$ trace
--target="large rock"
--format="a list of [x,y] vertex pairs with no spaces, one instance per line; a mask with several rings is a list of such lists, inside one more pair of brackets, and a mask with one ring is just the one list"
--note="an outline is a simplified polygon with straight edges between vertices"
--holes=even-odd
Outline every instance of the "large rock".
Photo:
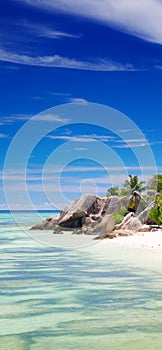
[[35,225],[30,229],[32,230],[53,230],[53,229],[58,223],[59,216],[52,216],[54,217],[50,217]]
[[147,206],[147,208],[141,212],[138,216],[138,218],[142,224],[146,224],[149,223],[148,214],[151,209],[157,204],[155,203],[157,202],[153,201]]
[[123,220],[119,225],[116,225],[116,230],[121,230],[126,229],[134,231],[138,231],[137,230],[141,225],[142,227],[141,221],[136,217],[134,213],[130,213],[126,215]]
[[107,214],[111,214],[113,212],[118,212],[123,205],[127,205],[125,198],[121,198],[117,196],[106,197],[102,197],[89,194],[85,194],[78,199],[73,202],[62,210],[58,218],[54,217],[51,217],[32,227],[33,230],[36,229],[54,230],[57,224],[63,228],[72,229],[82,228],[84,224],[89,228],[89,233],[93,234],[93,229],[100,221],[101,223],[103,219]]
[[137,232],[147,232],[151,231],[151,226],[145,224],[143,225],[137,229]]
[[118,213],[119,212],[121,207],[123,206],[127,207],[129,200],[127,198],[123,197],[121,198],[117,196],[111,196],[106,198],[104,207],[102,211],[102,216],[106,215],[107,214],[112,214],[114,212]]
[[64,208],[64,210],[60,213],[60,217],[58,223],[60,226],[64,227],[73,228],[82,227],[82,226],[85,221],[86,217],[90,216],[91,215],[99,215],[105,204],[105,198],[88,194],[85,194],[80,198],[76,200],[68,206]]
[[130,236],[134,235],[133,234],[132,230],[126,229],[121,229],[119,230],[115,230],[113,231],[114,235],[114,236],[118,237],[121,236],[125,237]]
[[112,215],[108,214],[109,215],[105,215],[105,216],[99,224],[94,228],[93,233],[94,234],[99,234],[100,236],[110,233],[114,229],[115,225],[115,219]]

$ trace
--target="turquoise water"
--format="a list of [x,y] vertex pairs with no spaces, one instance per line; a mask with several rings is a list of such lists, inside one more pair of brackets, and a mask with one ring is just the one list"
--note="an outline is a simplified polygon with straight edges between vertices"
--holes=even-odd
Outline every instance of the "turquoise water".
[[[61,247],[48,247],[39,242],[34,240],[23,231],[21,227],[17,226],[9,213],[0,213],[1,270],[0,274],[1,286],[0,330],[1,334],[0,343],[0,350],[33,350],[37,349],[46,350],[62,350],[77,349],[96,350],[100,349],[125,350],[131,349],[136,350],[162,350],[162,275],[158,272],[153,272],[143,268],[130,266],[122,261],[109,256],[102,258],[85,249],[61,249]],[[16,213],[25,228],[30,227],[35,219],[33,213]],[[51,235],[51,240],[56,238],[51,232],[36,232],[35,235]],[[70,239],[63,235],[59,239]],[[44,218],[50,213],[43,213]]]

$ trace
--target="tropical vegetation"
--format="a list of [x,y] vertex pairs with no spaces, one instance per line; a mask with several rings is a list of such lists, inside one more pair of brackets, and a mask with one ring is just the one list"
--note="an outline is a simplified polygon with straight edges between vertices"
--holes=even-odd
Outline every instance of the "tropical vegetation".
[[[146,186],[144,181],[139,181],[138,175],[133,176],[129,174],[129,178],[124,182],[123,187],[119,188],[119,186],[111,187],[107,190],[107,197],[116,195],[122,197],[130,197],[128,205],[128,211],[136,212],[138,208],[145,209],[148,203],[155,199],[156,205],[150,210],[149,214],[149,218],[158,225],[162,224],[162,174],[155,174],[150,180],[149,178],[148,182]],[[114,212],[114,216],[117,223],[120,221],[124,214],[118,212],[119,216]],[[144,192],[143,196],[140,194]]]

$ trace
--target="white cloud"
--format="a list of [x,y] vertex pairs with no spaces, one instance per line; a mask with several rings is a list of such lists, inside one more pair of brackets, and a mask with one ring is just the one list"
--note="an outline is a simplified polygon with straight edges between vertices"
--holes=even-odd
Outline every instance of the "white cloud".
[[155,65],[154,67],[159,70],[162,70],[162,66],[160,65]]
[[69,102],[74,103],[86,105],[88,104],[88,101],[86,99],[82,98],[71,98],[70,97]]
[[[1,117],[1,125],[8,124],[12,124],[15,122],[27,121],[32,119],[33,117],[33,121],[40,122],[38,121],[55,122],[53,121],[60,122],[64,122],[66,123],[70,121],[68,119],[64,119],[58,116],[59,115],[49,114],[42,114],[34,116],[35,115],[21,114],[14,114],[12,115],[3,117],[2,119]],[[4,134],[0,134],[1,135],[3,135]],[[0,136],[1,137],[3,136]]]
[[80,38],[80,35],[73,34],[61,31],[55,30],[52,29],[38,24],[32,24],[25,21],[24,23],[24,27],[25,27],[33,33],[31,34],[34,34],[39,37],[44,37],[50,39],[71,38],[73,39],[77,38]]
[[146,142],[148,141],[144,138],[135,138],[137,139],[133,138],[131,139],[118,140],[115,142],[123,143],[123,141],[129,143],[137,143]]
[[161,23],[162,15],[162,2],[159,0],[104,0],[101,1],[99,0],[59,0],[55,1],[51,0],[18,0],[20,1],[24,1],[29,4],[34,6],[43,7],[46,9],[55,10],[62,12],[69,13],[94,19],[102,22],[111,27],[113,27],[120,31],[125,32],[151,42],[162,44],[162,27]]
[[[77,177],[75,181],[77,182],[80,173],[84,173],[86,174],[90,173],[92,180],[94,179],[94,175],[99,172],[105,174],[105,172],[113,174],[117,174],[119,180],[119,173],[132,172],[133,174],[141,171],[147,173],[147,172],[151,174],[155,169],[154,167],[150,166],[143,166],[141,167],[137,165],[135,166],[127,166],[126,164],[122,166],[107,166],[105,167],[101,166],[75,165],[70,165],[64,168],[62,173],[62,166],[54,167],[47,167],[44,173],[42,168],[30,169],[26,169],[26,178],[27,182],[38,182],[47,181],[54,183],[55,181],[61,174],[66,176],[66,182],[73,181],[75,177],[70,175],[75,173]],[[14,188],[14,182],[24,182],[24,176],[25,178],[24,170],[15,168],[9,170],[4,173],[0,170],[0,180],[3,180],[5,174],[5,180],[11,182]],[[156,172],[162,173],[162,167],[158,167]]]
[[36,119],[34,120],[38,121],[42,121],[53,122],[53,121],[60,122],[65,122],[65,123],[69,122],[69,119],[62,118],[57,115],[51,114],[44,114],[36,116]]
[[109,142],[113,140],[114,138],[113,136],[103,135],[90,134],[88,135],[84,134],[86,135],[69,136],[71,135],[50,135],[46,136],[47,138],[52,139],[68,141],[81,142],[90,142],[98,140],[102,142]]
[[12,123],[11,124],[16,121],[26,121],[32,118],[33,116],[34,115],[22,114],[12,114],[14,115],[9,115],[2,118],[1,119],[2,124],[8,124]]
[[0,61],[2,61],[19,64],[33,66],[39,66],[53,68],[55,67],[60,68],[77,69],[81,70],[100,71],[133,71],[135,70],[133,66],[134,65],[128,64],[128,63],[124,65],[120,63],[116,62],[113,62],[106,59],[101,59],[101,58],[95,61],[81,61],[77,60],[74,58],[63,57],[55,54],[52,56],[38,56],[36,57],[23,54],[20,54],[7,51],[3,49],[0,49]]
[[60,92],[48,92],[49,95],[61,97],[68,97],[72,95],[70,93]]
[[125,148],[129,148],[144,147],[150,145],[150,143],[144,138],[131,138],[133,139],[129,139],[117,140],[116,141],[117,144],[116,144],[111,147],[115,148],[119,148],[123,149]]
[[118,132],[122,133],[126,133],[136,131],[136,129],[119,129]]
[[119,148],[123,149],[130,148],[131,149],[132,148],[143,147],[148,146],[148,143],[144,142],[146,143],[143,142],[143,143],[126,144],[118,145],[113,146],[113,148]]
[[90,136],[86,138],[81,136],[76,136],[60,135],[49,135],[45,137],[48,137],[46,138],[57,140],[71,141],[78,142],[91,142],[95,140],[93,139],[91,139]]
[[8,138],[9,136],[5,134],[1,133],[0,134],[0,138]]

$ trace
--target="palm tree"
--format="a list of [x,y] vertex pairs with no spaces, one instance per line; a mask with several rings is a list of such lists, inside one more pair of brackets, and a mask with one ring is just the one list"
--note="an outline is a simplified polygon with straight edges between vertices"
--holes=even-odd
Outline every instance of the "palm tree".
[[142,199],[141,192],[145,190],[146,188],[147,187],[143,186],[145,182],[143,181],[138,182],[138,175],[132,176],[133,175],[129,175],[130,180],[126,180],[123,186],[128,190],[131,195],[131,197],[128,204],[128,211],[133,212],[135,213],[137,210],[141,200]]
[[136,176],[129,175],[130,180],[126,180],[124,184],[123,185],[129,192],[129,193],[133,194],[134,191],[138,191],[140,193],[146,189],[146,187],[142,185],[146,184],[145,183],[144,181],[140,181],[139,183],[138,176],[139,175],[134,175]]

